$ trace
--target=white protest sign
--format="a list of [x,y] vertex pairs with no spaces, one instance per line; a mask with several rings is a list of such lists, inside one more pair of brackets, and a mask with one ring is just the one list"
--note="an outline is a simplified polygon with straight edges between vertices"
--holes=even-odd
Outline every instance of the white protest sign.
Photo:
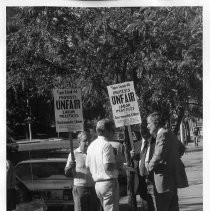
[[111,104],[113,113],[113,115],[116,127],[120,127],[130,125],[137,124],[141,123],[140,111],[139,110],[137,99],[134,88],[133,81],[129,81],[131,82],[126,82],[118,84],[107,86],[108,91]]
[[83,119],[82,106],[82,102],[81,89],[74,88],[70,89],[53,89],[54,99],[55,118],[56,124],[56,131],[59,132],[83,131]]

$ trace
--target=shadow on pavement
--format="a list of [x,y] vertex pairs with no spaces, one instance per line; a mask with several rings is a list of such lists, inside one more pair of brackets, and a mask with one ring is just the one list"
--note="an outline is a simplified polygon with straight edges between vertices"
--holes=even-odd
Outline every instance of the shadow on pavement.
[[198,180],[199,181],[189,182],[189,184],[190,186],[195,185],[202,185],[204,183],[202,181]]
[[203,203],[190,203],[192,204],[187,203],[186,204],[182,204],[178,207],[180,207],[180,210],[187,211],[201,211],[204,209],[200,207],[203,207]]
[[203,148],[201,147],[195,148],[189,147],[191,148],[186,148],[186,153],[191,152],[196,152],[203,151]]
[[[181,201],[188,199],[193,200],[201,199],[199,198],[201,197],[191,197],[187,196],[185,197],[181,197],[183,198],[178,200]],[[184,205],[186,204],[181,204]]]

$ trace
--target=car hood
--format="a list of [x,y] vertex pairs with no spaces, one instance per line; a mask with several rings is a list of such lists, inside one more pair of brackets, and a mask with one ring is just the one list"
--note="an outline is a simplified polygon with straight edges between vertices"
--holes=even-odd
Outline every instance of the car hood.
[[28,189],[32,191],[43,190],[52,190],[67,189],[71,189],[73,185],[73,180],[35,180],[31,181],[27,180],[28,181],[24,181],[24,183],[27,187]]

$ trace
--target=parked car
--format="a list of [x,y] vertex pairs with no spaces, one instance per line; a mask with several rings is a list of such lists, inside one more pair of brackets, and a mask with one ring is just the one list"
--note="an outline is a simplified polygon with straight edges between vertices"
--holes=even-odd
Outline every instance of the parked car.
[[44,211],[48,208],[47,207],[44,202],[42,198],[41,198],[39,194],[33,195],[30,191],[18,177],[16,177],[16,188],[15,186],[16,192],[16,211]]
[[61,207],[66,210],[68,206],[73,206],[73,198],[72,194],[73,178],[71,177],[66,177],[64,173],[64,169],[66,164],[66,158],[49,158],[47,159],[43,158],[41,159],[27,160],[19,162],[16,166],[16,173],[18,177],[22,180],[29,190],[35,194],[40,193],[48,207]]

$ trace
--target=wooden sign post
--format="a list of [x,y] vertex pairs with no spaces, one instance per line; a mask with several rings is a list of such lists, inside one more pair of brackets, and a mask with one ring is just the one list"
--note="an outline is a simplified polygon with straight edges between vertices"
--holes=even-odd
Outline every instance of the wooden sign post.
[[133,151],[134,149],[133,136],[132,135],[131,126],[129,125],[127,126],[128,130],[129,137],[131,148]]
[[[136,194],[134,180],[135,182],[135,176],[136,172],[130,171],[126,171],[127,177],[127,186],[128,204],[129,206],[131,211],[137,211],[137,205]],[[131,128],[130,126],[126,126],[125,129],[125,153],[127,165],[128,165],[133,168],[134,167],[134,163],[132,159],[131,160],[130,152],[133,148],[134,150],[134,145],[132,145],[133,141],[132,137]]]
[[69,132],[69,136],[70,146],[71,160],[74,161],[75,161],[74,150],[73,145],[72,132]]

